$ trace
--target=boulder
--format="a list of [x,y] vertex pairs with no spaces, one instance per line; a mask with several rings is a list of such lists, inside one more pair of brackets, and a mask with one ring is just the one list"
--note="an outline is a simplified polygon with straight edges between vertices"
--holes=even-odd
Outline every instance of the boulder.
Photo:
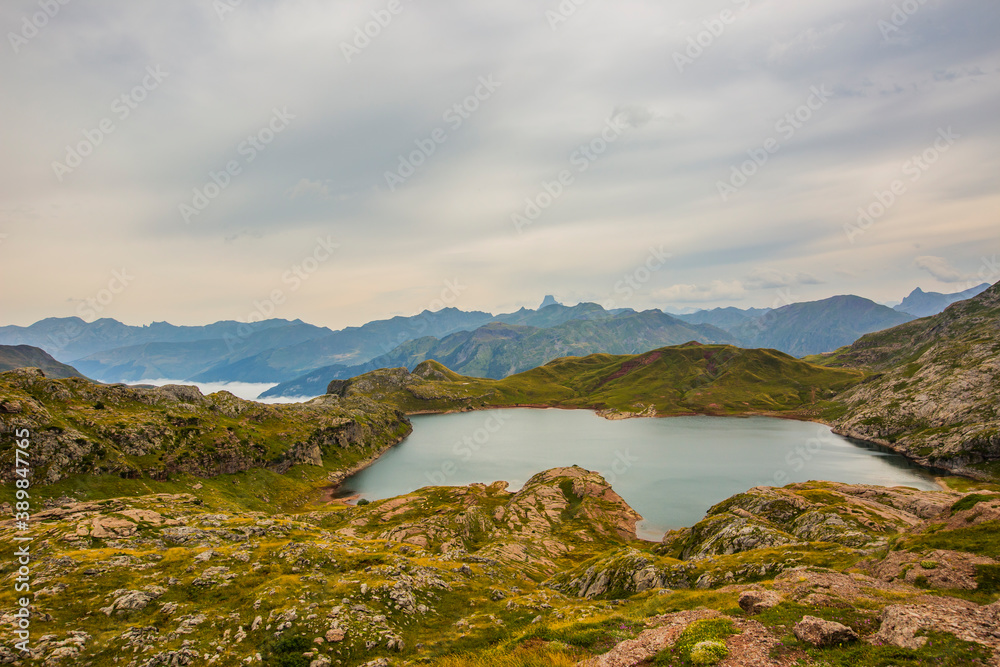
[[749,614],[755,615],[778,605],[782,600],[781,596],[771,591],[763,590],[747,590],[742,593],[739,598],[738,603],[741,608]]
[[119,614],[142,610],[153,600],[159,596],[154,593],[143,591],[124,591],[122,595],[118,596],[109,607],[100,609],[107,615],[111,616],[114,612]]
[[813,645],[817,647],[825,647],[836,646],[856,641],[860,638],[854,630],[840,623],[825,620],[811,616],[804,616],[802,620],[794,626],[793,631],[795,635],[799,640]]

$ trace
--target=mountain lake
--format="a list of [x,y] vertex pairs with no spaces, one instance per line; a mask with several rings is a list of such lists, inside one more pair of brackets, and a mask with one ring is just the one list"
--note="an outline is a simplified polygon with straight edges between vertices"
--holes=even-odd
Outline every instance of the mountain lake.
[[575,465],[600,472],[629,504],[645,518],[638,527],[640,537],[657,541],[666,530],[695,525],[712,505],[755,486],[777,486],[813,480],[933,489],[939,488],[930,472],[897,454],[833,434],[830,428],[818,423],[763,417],[722,417],[690,416],[609,421],[588,410],[509,409],[412,417],[414,432],[372,465],[344,481],[336,495],[374,500],[406,494],[427,486],[453,486],[506,480],[511,491],[519,489],[532,475],[550,468]]

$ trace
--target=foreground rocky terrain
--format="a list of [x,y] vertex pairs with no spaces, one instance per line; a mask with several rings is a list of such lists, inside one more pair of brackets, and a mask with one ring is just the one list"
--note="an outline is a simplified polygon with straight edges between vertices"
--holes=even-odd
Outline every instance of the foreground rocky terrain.
[[[922,491],[824,483],[753,489],[717,505],[695,527],[669,533],[661,543],[639,541],[634,532],[637,515],[598,475],[576,467],[541,472],[515,493],[504,484],[438,487],[357,507],[337,503],[308,505],[287,513],[225,509],[191,491],[85,501],[56,497],[33,517],[32,653],[18,655],[7,641],[0,651],[0,664],[89,665],[420,665],[638,665],[642,664],[803,665],[996,665],[1000,647],[1000,539],[1000,494],[991,492]],[[0,597],[5,635],[16,624],[14,587],[5,584]],[[0,524],[0,536],[9,544],[17,529],[9,519]],[[5,583],[13,581],[16,565],[3,565]]]

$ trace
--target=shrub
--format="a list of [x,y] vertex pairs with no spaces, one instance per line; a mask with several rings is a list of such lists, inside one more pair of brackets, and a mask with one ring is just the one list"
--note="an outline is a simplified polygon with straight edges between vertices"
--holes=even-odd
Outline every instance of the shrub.
[[729,651],[724,642],[716,640],[709,640],[700,642],[693,647],[690,654],[692,662],[696,665],[714,665],[729,656]]
[[[674,665],[678,664],[712,665],[725,658],[728,652],[723,641],[728,637],[738,632],[731,620],[724,618],[716,618],[697,621],[689,625],[680,635],[672,648],[666,648],[657,655],[654,664],[659,665]],[[721,645],[721,650],[726,652],[720,655],[718,646],[713,649],[710,645]],[[695,649],[700,646],[699,658],[695,658]],[[697,660],[709,660],[713,660],[705,663]]]

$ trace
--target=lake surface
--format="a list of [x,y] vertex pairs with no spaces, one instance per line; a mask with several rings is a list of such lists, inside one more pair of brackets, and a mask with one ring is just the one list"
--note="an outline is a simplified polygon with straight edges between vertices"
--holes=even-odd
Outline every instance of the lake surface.
[[791,483],[818,480],[937,489],[933,477],[901,456],[847,440],[821,424],[761,417],[686,417],[608,421],[587,410],[515,409],[412,417],[414,432],[370,467],[346,480],[337,495],[357,495],[372,500],[396,496],[427,486],[456,485],[504,480],[516,491],[533,475],[549,468],[575,465],[601,472],[619,494],[644,517],[639,533],[648,539],[659,539],[666,530],[696,524],[713,504],[758,485],[781,486]]

